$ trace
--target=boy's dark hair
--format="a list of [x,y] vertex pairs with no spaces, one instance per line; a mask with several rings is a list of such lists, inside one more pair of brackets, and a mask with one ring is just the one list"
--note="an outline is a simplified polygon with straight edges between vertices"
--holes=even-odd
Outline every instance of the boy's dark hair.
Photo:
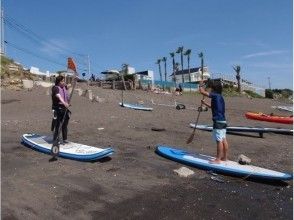
[[222,91],[223,87],[221,81],[217,81],[211,80],[209,79],[207,82],[207,87],[210,88],[215,92],[219,94],[222,94]]
[[56,77],[55,81],[55,85],[58,85],[64,78],[64,76],[60,75]]

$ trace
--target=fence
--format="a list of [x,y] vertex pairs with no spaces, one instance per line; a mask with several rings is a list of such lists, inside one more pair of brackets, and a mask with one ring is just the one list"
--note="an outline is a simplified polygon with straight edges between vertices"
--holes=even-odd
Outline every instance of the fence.
[[[156,80],[155,79],[153,86],[155,86],[161,88],[166,88],[175,89],[175,83],[173,82],[167,81],[167,82]],[[189,83],[187,82],[185,83],[181,83],[176,85],[176,87],[179,87],[180,84],[184,92],[185,91],[190,91],[191,88],[191,91],[195,91],[198,90],[198,84],[193,83]],[[147,84],[152,85],[152,81],[150,80],[141,80],[141,84],[144,88],[145,87],[149,85]]]

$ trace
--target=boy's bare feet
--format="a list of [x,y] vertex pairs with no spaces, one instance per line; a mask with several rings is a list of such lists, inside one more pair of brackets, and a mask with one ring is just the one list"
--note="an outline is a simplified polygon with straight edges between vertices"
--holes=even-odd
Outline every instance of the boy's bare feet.
[[223,161],[227,161],[227,158],[223,157],[219,160]]
[[221,162],[221,160],[219,159],[213,159],[215,160],[210,160],[209,163],[214,164],[220,164]]

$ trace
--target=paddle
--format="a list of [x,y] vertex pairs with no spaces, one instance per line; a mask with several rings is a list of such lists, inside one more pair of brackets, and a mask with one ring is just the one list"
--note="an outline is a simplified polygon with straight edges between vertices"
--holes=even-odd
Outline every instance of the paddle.
[[[53,156],[53,158],[49,160],[55,159],[55,157],[59,155],[59,147],[60,149],[59,139],[60,133],[62,129],[62,126],[65,120],[65,118],[69,110],[66,107],[61,123],[59,124],[57,136],[56,140],[54,140],[51,148],[51,152]],[[76,77],[78,74],[76,70],[76,67],[74,62],[72,58],[68,58],[68,70],[72,70],[74,72],[74,76],[75,76],[73,80],[72,85],[73,85],[72,90],[69,97],[68,103],[70,106],[70,101],[71,101],[76,84],[77,79],[76,78]]]
[[123,91],[122,89],[122,100],[121,105],[123,108],[124,104]]
[[[189,144],[193,141],[195,134],[196,130],[196,126],[197,126],[201,111],[199,111],[197,117],[195,124],[195,126],[192,133],[187,140],[186,143]],[[199,57],[201,58],[201,78],[203,81],[203,70],[204,64],[203,57],[203,53],[201,53],[203,52],[199,53]],[[200,107],[202,108],[202,101]],[[204,99],[204,96],[201,98]]]

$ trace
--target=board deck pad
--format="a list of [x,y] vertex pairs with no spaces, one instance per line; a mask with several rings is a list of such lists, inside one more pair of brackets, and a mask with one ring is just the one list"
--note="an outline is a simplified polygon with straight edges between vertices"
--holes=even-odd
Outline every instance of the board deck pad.
[[[109,156],[114,153],[114,151],[111,147],[107,148],[100,148],[81,144],[72,142],[69,142],[65,144],[60,144],[59,155],[61,157],[63,157],[69,159],[84,161],[91,161],[101,159],[101,158]],[[28,146],[34,149],[42,152],[47,154],[51,154],[51,149],[53,142],[52,136],[47,136],[36,134],[24,134],[22,137],[22,142],[26,144]]]
[[[271,128],[255,127],[237,126],[229,126],[226,128],[227,132],[243,132],[262,133],[267,133],[269,132],[283,134],[288,134],[293,135],[293,131],[292,129],[278,128]],[[209,125],[198,125],[197,124],[196,129],[208,131],[212,131],[213,129],[213,127]],[[191,123],[190,122],[190,127],[193,128],[195,128],[195,124]]]
[[234,161],[224,161],[219,164],[210,163],[211,160],[215,159],[215,157],[205,155],[196,153],[193,153],[183,150],[164,145],[156,145],[156,153],[162,156],[171,160],[192,166],[198,168],[228,175],[263,180],[290,180],[294,177],[289,173],[280,172],[259,167],[251,165],[242,165]]
[[154,108],[144,106],[139,104],[135,104],[123,103],[123,105],[120,101],[119,105],[123,107],[129,108],[137,110],[150,111],[154,110],[152,109]]

